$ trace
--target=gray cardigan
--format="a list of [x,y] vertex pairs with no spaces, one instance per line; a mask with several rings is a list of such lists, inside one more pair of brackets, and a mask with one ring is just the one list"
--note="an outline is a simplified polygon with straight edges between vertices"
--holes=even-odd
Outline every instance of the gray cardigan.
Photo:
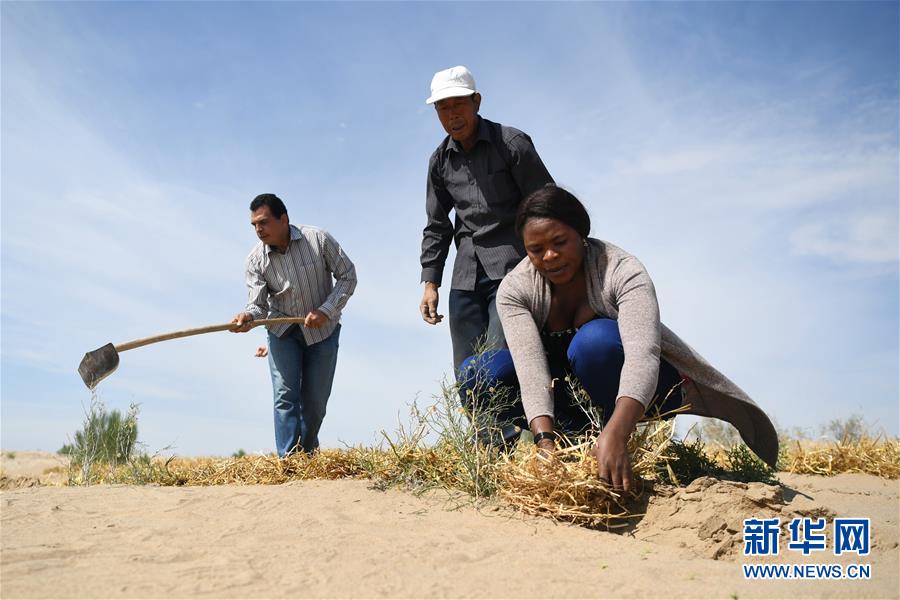
[[[778,453],[778,437],[769,418],[741,389],[713,367],[700,355],[660,322],[659,310],[654,286],[645,268],[638,259],[612,244],[588,237],[589,244],[584,261],[589,302],[596,314],[617,320],[625,354],[617,398],[625,396],[636,399],[646,407],[654,396],[661,355],[686,378],[684,404],[690,406],[688,413],[722,419],[734,425],[750,448],[767,463],[774,467]],[[534,268],[527,256],[503,279],[497,294],[496,304],[521,388],[521,397],[528,422],[541,415],[553,416],[553,400],[550,372],[540,335],[549,315],[551,300],[550,283]]]

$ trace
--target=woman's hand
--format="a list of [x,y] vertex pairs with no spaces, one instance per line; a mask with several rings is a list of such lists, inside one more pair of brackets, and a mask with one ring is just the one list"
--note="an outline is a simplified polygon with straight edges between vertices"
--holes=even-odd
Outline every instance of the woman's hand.
[[630,491],[633,487],[632,482],[633,474],[631,462],[627,450],[627,443],[628,437],[617,432],[611,432],[607,426],[598,437],[595,443],[593,452],[598,464],[598,477],[602,480],[610,483],[614,491]]
[[[533,434],[536,435],[543,432],[554,433],[553,419],[548,416],[539,416],[532,420],[530,427]],[[540,454],[545,456],[553,453],[556,449],[555,436],[551,437],[546,437],[538,441],[536,445]]]
[[612,417],[595,442],[593,452],[598,464],[598,477],[602,480],[609,482],[615,491],[629,492],[635,489],[631,461],[627,449],[627,443],[644,411],[643,404],[631,398],[623,397],[618,400]]
[[557,449],[555,441],[550,439],[544,439],[539,441],[537,445],[538,453],[544,456],[548,456],[554,453]]

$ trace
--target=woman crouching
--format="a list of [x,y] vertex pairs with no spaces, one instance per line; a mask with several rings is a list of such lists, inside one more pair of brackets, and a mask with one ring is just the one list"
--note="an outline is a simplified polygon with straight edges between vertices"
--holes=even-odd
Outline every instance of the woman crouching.
[[488,384],[476,386],[479,390],[505,385],[518,391],[520,400],[504,416],[528,425],[539,448],[554,451],[558,433],[581,433],[591,425],[587,414],[573,399],[564,378],[572,374],[590,398],[591,405],[603,415],[604,426],[593,448],[600,478],[625,491],[633,490],[631,465],[626,443],[644,413],[664,413],[685,405],[687,413],[718,418],[732,423],[750,448],[773,468],[778,456],[777,433],[767,416],[746,394],[661,323],[654,285],[641,262],[613,244],[589,237],[590,219],[584,207],[569,191],[550,185],[531,194],[520,206],[515,226],[528,255],[504,278],[498,290],[496,304],[509,349],[491,351],[468,359],[460,368],[462,393],[476,390],[475,375]]

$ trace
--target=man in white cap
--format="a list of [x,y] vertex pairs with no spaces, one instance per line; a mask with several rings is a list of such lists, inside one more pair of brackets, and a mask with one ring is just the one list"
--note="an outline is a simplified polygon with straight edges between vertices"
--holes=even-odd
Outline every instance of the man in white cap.
[[[431,156],[428,169],[426,201],[427,222],[423,232],[421,281],[426,285],[419,312],[428,324],[438,324],[444,316],[438,314],[438,292],[451,240],[455,240],[457,250],[449,296],[449,321],[453,350],[454,370],[459,369],[465,359],[474,354],[480,342],[485,340],[487,349],[505,347],[505,339],[495,307],[495,294],[501,280],[526,254],[514,228],[517,207],[527,195],[553,181],[528,135],[518,130],[489,121],[478,114],[482,98],[470,71],[463,65],[436,72],[431,83],[431,95],[425,102],[434,105],[441,124],[448,135]],[[448,217],[452,209],[455,213],[454,222]]]

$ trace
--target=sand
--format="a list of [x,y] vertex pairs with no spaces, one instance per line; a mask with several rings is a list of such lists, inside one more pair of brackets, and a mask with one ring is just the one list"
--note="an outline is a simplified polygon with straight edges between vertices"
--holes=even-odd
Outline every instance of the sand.
[[[614,533],[526,518],[493,503],[477,507],[437,491],[420,497],[398,490],[376,491],[365,481],[307,481],[275,486],[161,487],[112,486],[68,487],[33,484],[58,481],[61,458],[41,453],[17,453],[0,459],[5,489],[0,494],[0,594],[3,598],[144,597],[656,597],[660,598],[849,597],[895,598],[900,595],[898,533],[900,482],[861,475],[843,475],[831,478],[780,474],[784,487],[699,480],[686,488],[655,496],[636,526]],[[785,520],[797,515],[871,517],[873,550],[869,557],[833,556],[830,550],[804,559],[800,553],[782,551],[781,557],[745,559],[742,554],[740,519],[776,515]],[[863,581],[745,581],[741,567],[744,562],[871,564],[872,579]]]

